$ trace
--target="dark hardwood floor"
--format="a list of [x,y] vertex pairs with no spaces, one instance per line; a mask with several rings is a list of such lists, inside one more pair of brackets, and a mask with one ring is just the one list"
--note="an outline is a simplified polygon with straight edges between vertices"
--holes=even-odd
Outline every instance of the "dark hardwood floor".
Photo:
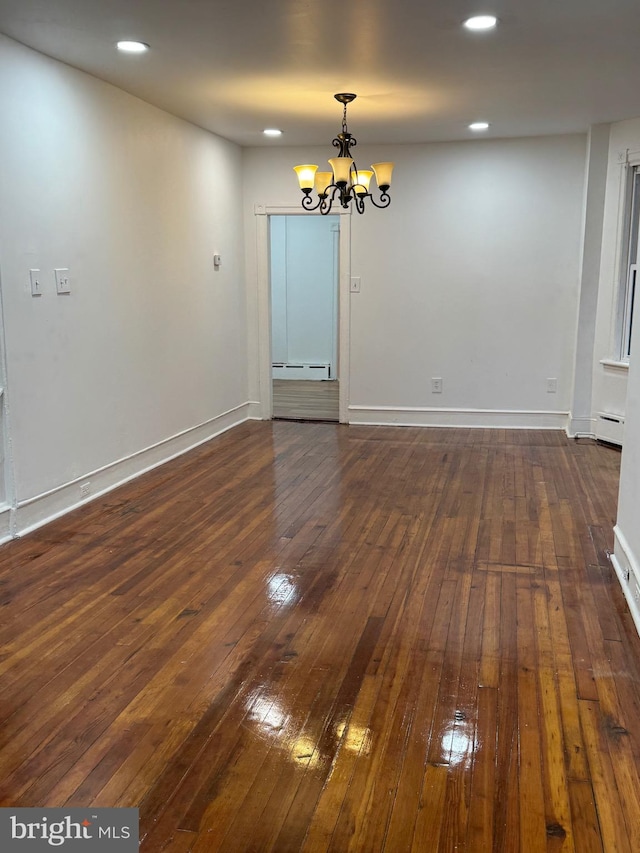
[[0,549],[1,640],[0,767],[2,806],[140,806],[142,851],[307,851],[535,853],[539,851],[640,851],[640,643],[608,560],[615,517],[619,453],[591,442],[573,442],[557,432],[351,427],[323,424],[250,422],[40,530]]

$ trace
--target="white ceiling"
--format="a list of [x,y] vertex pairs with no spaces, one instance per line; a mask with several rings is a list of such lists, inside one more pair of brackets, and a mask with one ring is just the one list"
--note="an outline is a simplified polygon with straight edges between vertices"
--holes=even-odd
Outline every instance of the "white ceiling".
[[[640,116],[640,0],[236,0],[0,0],[0,32],[124,89],[153,104],[242,145],[326,144],[339,128],[341,108],[333,99],[334,92],[349,91],[359,94],[349,109],[349,128],[361,142],[418,142],[469,138],[468,123],[482,118],[492,123],[486,136],[499,137],[585,131],[590,124]],[[501,21],[493,32],[473,34],[461,28],[461,20],[478,13],[494,13]],[[123,55],[113,45],[122,37],[148,42],[152,49],[143,56]],[[266,140],[260,131],[272,125],[285,131],[281,140]]]

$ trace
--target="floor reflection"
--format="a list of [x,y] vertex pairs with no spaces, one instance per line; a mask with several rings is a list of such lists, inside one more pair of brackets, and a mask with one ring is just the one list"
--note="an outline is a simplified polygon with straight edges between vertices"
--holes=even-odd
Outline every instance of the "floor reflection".
[[460,767],[466,769],[470,767],[476,746],[474,742],[475,734],[475,724],[464,717],[460,712],[456,712],[454,719],[444,731],[441,740],[441,747],[443,758],[449,757],[448,762],[451,767]]
[[292,575],[277,570],[274,574],[267,578],[267,596],[272,603],[282,606],[290,606],[296,604],[300,598],[296,584],[296,578]]
[[249,695],[246,703],[247,713],[244,724],[258,734],[261,739],[269,741],[299,767],[301,763],[311,767],[333,760],[341,749],[361,755],[369,755],[372,744],[372,733],[368,727],[350,723],[346,718],[336,724],[328,725],[328,721],[298,714],[297,720],[295,714],[286,710],[280,697],[276,699],[262,690],[256,690]]

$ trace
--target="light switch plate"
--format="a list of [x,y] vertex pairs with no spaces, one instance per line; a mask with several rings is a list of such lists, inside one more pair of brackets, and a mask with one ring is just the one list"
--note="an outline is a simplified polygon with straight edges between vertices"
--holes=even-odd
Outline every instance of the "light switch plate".
[[69,272],[70,272],[68,268],[55,269],[56,289],[58,294],[67,294],[71,292]]
[[43,292],[42,288],[41,273],[40,269],[30,269],[29,273],[30,277],[31,295],[34,296],[41,296]]

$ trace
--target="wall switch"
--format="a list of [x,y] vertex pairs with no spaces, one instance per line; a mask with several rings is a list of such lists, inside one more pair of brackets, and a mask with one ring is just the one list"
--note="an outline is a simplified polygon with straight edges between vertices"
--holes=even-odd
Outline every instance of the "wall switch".
[[213,264],[215,269],[219,269],[221,265],[221,258],[220,254],[214,254],[213,257]]
[[361,290],[361,277],[351,277],[350,284],[350,291],[353,293],[359,293]]
[[42,290],[41,273],[40,269],[31,269],[29,272],[30,274],[31,296],[41,296],[43,292]]
[[547,393],[557,393],[557,378],[547,378]]
[[69,272],[68,268],[55,269],[56,290],[58,294],[68,294],[71,290]]
[[431,381],[432,387],[432,393],[442,393],[442,377],[432,377]]

